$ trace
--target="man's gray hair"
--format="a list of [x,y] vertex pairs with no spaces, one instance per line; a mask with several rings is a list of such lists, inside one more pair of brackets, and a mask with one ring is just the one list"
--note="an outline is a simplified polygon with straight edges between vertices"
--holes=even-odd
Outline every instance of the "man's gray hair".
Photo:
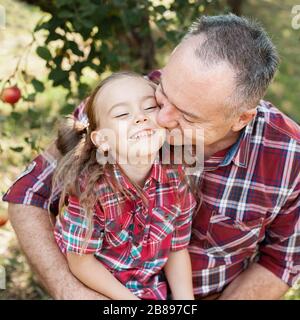
[[239,17],[233,14],[228,15],[210,16],[203,16],[193,23],[183,41],[197,35],[204,35],[204,41],[199,43],[195,51],[196,56],[200,58],[204,64],[211,65],[223,61],[228,62],[234,70],[236,74],[236,91],[234,95],[230,100],[235,104],[237,108],[253,108],[264,95],[278,67],[279,59],[276,49],[268,35],[258,23],[243,17]]

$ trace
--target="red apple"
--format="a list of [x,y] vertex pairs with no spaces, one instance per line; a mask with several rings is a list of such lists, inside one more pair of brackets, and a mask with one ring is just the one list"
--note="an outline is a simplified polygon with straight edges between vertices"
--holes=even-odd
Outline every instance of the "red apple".
[[8,215],[6,211],[4,212],[0,212],[0,227],[5,225],[7,223],[8,219]]
[[14,104],[19,101],[20,97],[21,97],[21,93],[20,89],[16,86],[12,86],[14,87],[10,87],[3,89],[1,96],[1,100],[4,102],[11,104]]

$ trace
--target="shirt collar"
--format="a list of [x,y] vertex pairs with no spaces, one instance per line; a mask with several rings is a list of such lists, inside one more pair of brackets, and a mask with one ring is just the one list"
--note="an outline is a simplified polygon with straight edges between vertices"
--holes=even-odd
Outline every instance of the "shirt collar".
[[[145,183],[145,187],[146,186],[152,181],[150,180],[154,180],[161,183],[167,183],[168,179],[166,171],[164,167],[159,161],[160,160],[155,160],[155,161],[152,166],[150,173]],[[113,168],[113,172],[118,182],[124,187],[128,190],[135,191],[135,188],[128,178],[123,174],[121,169],[118,165],[114,165]]]
[[256,116],[254,117],[250,123],[246,126],[239,142],[239,146],[236,149],[236,151],[231,160],[238,166],[240,167],[247,168],[248,164],[250,150],[251,144],[251,138],[253,135],[255,126],[259,120],[258,119],[262,117],[263,117],[263,113],[260,110],[260,105],[258,105],[257,112]]
[[221,167],[229,165],[231,161],[234,161],[236,155],[241,146],[244,139],[243,139],[245,135],[246,130],[243,130],[240,135],[238,139],[230,148],[222,161],[219,166]]
[[[260,115],[258,110],[256,117],[242,130],[242,131],[238,139],[229,149],[225,156],[224,156],[223,160],[218,163],[214,163],[209,159],[206,163],[208,164],[207,169],[209,171],[216,169],[219,167],[223,167],[229,165],[232,160],[236,166],[246,168],[248,164],[251,140],[251,137],[253,133],[255,123],[256,123],[257,119]],[[213,155],[212,158],[213,160]]]
[[152,169],[149,178],[146,180],[152,179],[156,180],[158,182],[162,183],[166,183],[168,182],[168,178],[166,169],[164,165],[162,164],[161,163],[159,159],[156,159],[152,167]]

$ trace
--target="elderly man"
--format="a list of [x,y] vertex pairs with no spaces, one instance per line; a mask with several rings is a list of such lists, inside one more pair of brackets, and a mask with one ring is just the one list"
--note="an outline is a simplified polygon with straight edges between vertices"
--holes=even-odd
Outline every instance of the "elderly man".
[[[246,19],[232,15],[200,17],[173,52],[167,64],[160,72],[150,74],[150,79],[159,80],[156,96],[161,109],[157,119],[161,125],[170,129],[178,129],[176,135],[188,135],[196,145],[198,138],[196,128],[204,131],[204,169],[199,186],[203,201],[193,223],[193,231],[189,249],[193,268],[194,291],[197,298],[218,299],[278,299],[299,279],[300,261],[300,128],[290,119],[269,103],[261,100],[276,71],[278,59],[274,46],[262,28]],[[34,269],[49,292],[55,299],[93,299],[104,298],[84,286],[72,276],[62,255],[54,242],[52,227],[46,211],[51,185],[51,179],[58,153],[54,145],[35,159],[4,197],[9,203],[9,215],[22,247]],[[76,118],[85,119],[84,102],[74,112]],[[170,136],[170,142],[177,139]]]

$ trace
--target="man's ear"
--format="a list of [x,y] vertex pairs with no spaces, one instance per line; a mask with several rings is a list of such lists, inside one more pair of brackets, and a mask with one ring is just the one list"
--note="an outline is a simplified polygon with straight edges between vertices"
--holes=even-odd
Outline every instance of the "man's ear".
[[235,132],[239,131],[249,124],[248,123],[252,121],[252,119],[256,116],[257,112],[257,109],[255,108],[251,109],[250,109],[244,112],[240,115],[237,118],[232,127],[232,131],[236,131]]

